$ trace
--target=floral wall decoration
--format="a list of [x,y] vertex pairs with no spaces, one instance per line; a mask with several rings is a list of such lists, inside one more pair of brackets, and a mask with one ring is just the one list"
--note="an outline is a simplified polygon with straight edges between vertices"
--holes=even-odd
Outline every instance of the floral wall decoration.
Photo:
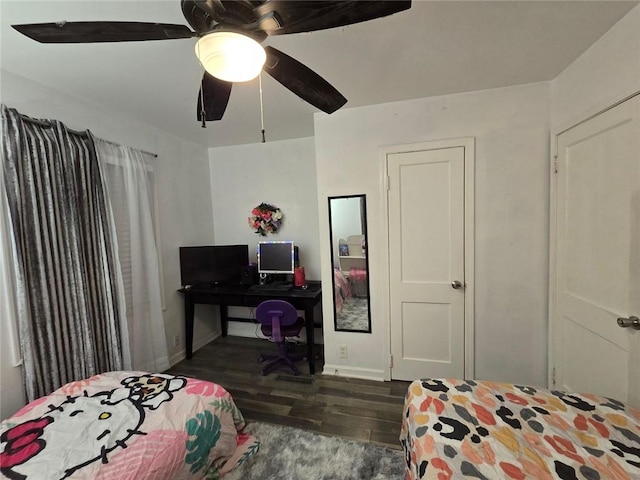
[[251,214],[248,218],[249,225],[258,235],[265,236],[269,233],[276,233],[282,224],[283,218],[283,213],[279,208],[273,205],[265,203],[263,203],[252,209]]

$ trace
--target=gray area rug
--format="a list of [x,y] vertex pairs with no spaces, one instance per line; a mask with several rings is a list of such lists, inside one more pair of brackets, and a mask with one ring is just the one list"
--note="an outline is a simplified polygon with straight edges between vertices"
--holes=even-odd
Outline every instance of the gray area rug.
[[251,457],[244,463],[224,477],[223,480],[366,480],[400,480],[404,478],[403,452],[368,443],[363,443],[322,435],[299,429],[256,422],[252,422],[247,427],[247,431],[256,436],[261,443],[259,452]]
[[368,306],[368,298],[352,297],[344,301],[342,311],[337,316],[337,327],[340,329],[362,331],[366,331],[369,329]]

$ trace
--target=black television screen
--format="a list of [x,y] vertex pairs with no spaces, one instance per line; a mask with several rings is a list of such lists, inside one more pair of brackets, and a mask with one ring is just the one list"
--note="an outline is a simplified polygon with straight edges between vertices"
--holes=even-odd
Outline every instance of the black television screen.
[[259,273],[274,274],[293,274],[295,265],[295,248],[293,242],[289,241],[271,241],[269,242],[259,242],[258,247],[258,269]]
[[225,285],[239,284],[241,280],[241,268],[249,264],[249,253],[248,245],[216,245],[214,246],[192,246],[180,247],[180,260],[181,282],[183,286],[192,286],[216,284]]

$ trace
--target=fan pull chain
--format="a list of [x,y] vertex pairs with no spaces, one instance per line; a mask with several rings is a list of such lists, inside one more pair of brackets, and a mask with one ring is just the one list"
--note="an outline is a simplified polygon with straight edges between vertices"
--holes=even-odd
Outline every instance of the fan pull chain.
[[259,77],[259,83],[260,103],[261,123],[261,127],[262,143],[266,142],[265,138],[264,119],[263,97],[262,84],[262,72],[260,72]]
[[200,115],[201,113],[201,126],[202,128],[206,128],[206,115],[204,101],[203,95],[204,83],[204,76],[201,85],[200,94],[201,110]]
[[[204,99],[203,95],[204,85],[204,66],[201,64],[203,68],[203,74],[201,82],[200,95],[200,106],[201,124],[201,128],[206,128],[206,115]],[[197,56],[198,60],[200,57],[200,44],[196,42],[196,48],[198,49]]]

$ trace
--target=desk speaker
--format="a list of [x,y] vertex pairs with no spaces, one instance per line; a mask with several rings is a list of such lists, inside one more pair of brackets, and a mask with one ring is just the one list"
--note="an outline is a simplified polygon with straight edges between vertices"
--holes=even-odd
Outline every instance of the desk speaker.
[[241,281],[242,285],[254,285],[258,283],[258,272],[257,265],[250,265],[248,266],[242,267],[241,272]]

